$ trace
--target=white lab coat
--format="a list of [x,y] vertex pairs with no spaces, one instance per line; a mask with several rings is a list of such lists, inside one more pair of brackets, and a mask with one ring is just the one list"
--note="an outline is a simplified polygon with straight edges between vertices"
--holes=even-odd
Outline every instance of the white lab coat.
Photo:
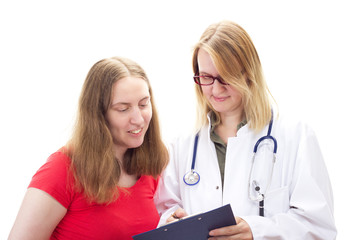
[[[257,134],[246,125],[239,129],[236,136],[228,139],[225,166],[224,187],[222,188],[221,179],[215,147],[210,138],[210,126],[205,126],[200,131],[195,169],[200,175],[200,182],[193,186],[186,185],[183,180],[183,175],[191,169],[194,141],[194,135],[183,138],[179,138],[169,146],[170,162],[164,173],[155,198],[155,202],[161,216],[159,226],[165,223],[166,219],[178,208],[182,206],[189,215],[211,210],[230,203],[235,216],[243,218],[250,226],[255,240],[266,239],[284,239],[289,240],[302,239],[318,239],[331,240],[336,238],[337,232],[335,226],[333,212],[333,195],[326,167],[314,132],[306,124],[286,121],[280,117],[274,121],[271,135],[277,139],[278,149],[272,180],[265,197],[265,217],[258,216],[259,212],[258,202],[248,200],[248,181],[255,142],[261,137],[267,134],[268,126]],[[253,177],[260,185],[263,192],[268,181],[268,177],[271,171],[273,144],[267,139],[260,147],[254,164]]]

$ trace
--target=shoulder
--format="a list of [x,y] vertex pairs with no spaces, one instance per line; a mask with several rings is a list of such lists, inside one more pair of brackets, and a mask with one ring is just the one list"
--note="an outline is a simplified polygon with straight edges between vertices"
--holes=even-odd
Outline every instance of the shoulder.
[[50,155],[46,161],[40,168],[36,173],[34,176],[35,177],[39,175],[48,175],[55,174],[60,177],[66,175],[69,169],[71,161],[69,157],[66,155],[60,150]]
[[161,176],[155,177],[148,175],[142,175],[140,179],[141,179],[144,184],[151,185],[157,185],[160,178],[160,177]]
[[314,153],[320,151],[320,148],[316,134],[312,127],[306,122],[302,120],[296,119],[290,116],[281,116],[275,120],[273,127],[272,134],[277,140],[279,145],[281,146],[289,152],[295,152],[303,154],[306,152],[310,152]]
[[170,159],[174,158],[176,159],[183,158],[179,156],[183,156],[187,154],[188,154],[190,147],[192,150],[192,146],[193,146],[196,133],[197,132],[193,132],[191,133],[179,135],[173,138],[172,140],[168,142],[167,146],[170,157]]
[[69,157],[62,152],[58,151],[49,156],[47,160],[39,169],[34,175],[28,187],[31,188],[36,188],[42,190],[50,195],[66,207],[71,193],[68,191],[71,191],[73,184],[73,175],[69,174],[69,170],[71,161]]
[[301,136],[305,134],[313,133],[313,130],[310,125],[306,122],[300,119],[292,117],[293,116],[284,115],[280,115],[277,117],[275,117],[273,127],[273,131],[278,134],[294,135]]
[[62,166],[66,168],[68,168],[70,165],[71,161],[70,157],[65,154],[62,150],[63,149],[61,149],[50,155],[46,162],[47,163],[55,165]]
[[138,183],[136,185],[138,188],[150,190],[154,193],[157,188],[160,178],[160,176],[156,177],[156,178],[152,176],[148,175],[142,175],[138,181]]
[[180,147],[181,146],[188,146],[188,145],[193,143],[195,138],[196,134],[199,134],[200,137],[207,137],[209,134],[209,129],[208,125],[203,126],[200,130],[194,130],[183,133],[175,137],[170,141],[168,142],[168,146],[172,146],[172,147],[176,146]]

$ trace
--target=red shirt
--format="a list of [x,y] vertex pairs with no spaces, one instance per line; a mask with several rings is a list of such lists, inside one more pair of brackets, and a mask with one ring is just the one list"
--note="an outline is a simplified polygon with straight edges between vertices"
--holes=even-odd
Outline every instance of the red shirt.
[[156,228],[159,220],[159,216],[154,204],[153,198],[158,182],[159,181],[150,176],[141,176],[134,186],[127,188],[128,193],[120,192],[120,197],[114,202],[108,205],[95,203],[89,204],[81,193],[73,191],[74,185],[73,175],[68,176],[68,172],[70,164],[70,160],[66,155],[61,152],[56,152],[50,156],[46,163],[39,169],[33,177],[29,187],[37,188],[48,193],[67,209],[67,213],[57,226],[52,234],[51,239],[75,239],[79,240],[84,239],[99,239],[103,240],[112,239],[122,240],[131,239],[133,235]]

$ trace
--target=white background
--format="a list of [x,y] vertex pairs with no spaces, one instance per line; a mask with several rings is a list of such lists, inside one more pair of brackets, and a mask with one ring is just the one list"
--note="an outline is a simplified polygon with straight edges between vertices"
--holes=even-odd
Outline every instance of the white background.
[[209,24],[225,19],[235,21],[245,28],[252,38],[260,56],[269,86],[280,108],[281,113],[294,115],[308,122],[317,133],[333,186],[335,202],[335,217],[339,233],[337,239],[353,239],[358,233],[357,217],[359,213],[359,146],[360,124],[359,104],[360,8],[351,0],[325,1],[226,1],[158,1],[37,1],[0,1],[0,155],[0,239],[6,238],[14,221],[24,194],[33,174],[45,162],[47,157],[66,142],[72,127],[81,86],[90,67],[100,59],[117,55],[131,58],[144,67],[151,81],[161,120],[163,135],[166,141],[192,127],[195,117],[195,102],[192,79],[191,60],[192,47]]

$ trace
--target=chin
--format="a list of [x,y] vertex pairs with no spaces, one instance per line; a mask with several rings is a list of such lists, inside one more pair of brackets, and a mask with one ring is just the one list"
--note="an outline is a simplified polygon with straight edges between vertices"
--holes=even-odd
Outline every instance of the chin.
[[222,108],[214,108],[216,112],[221,113],[225,113],[229,110]]
[[143,143],[144,141],[143,140],[140,142],[129,144],[129,148],[136,148],[140,147]]

